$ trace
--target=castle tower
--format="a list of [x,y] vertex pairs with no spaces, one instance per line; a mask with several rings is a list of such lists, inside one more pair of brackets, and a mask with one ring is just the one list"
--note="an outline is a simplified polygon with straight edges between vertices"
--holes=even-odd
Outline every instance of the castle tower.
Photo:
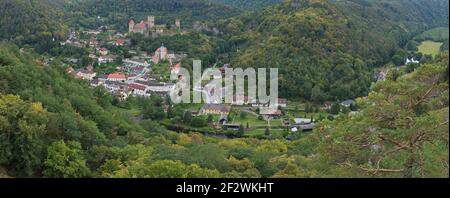
[[128,26],[129,24],[129,33],[133,32],[134,30],[135,23],[134,20],[130,20]]
[[148,16],[147,22],[148,28],[153,28],[155,25],[155,17],[153,16]]
[[181,27],[181,23],[180,19],[176,19],[175,21],[175,25],[177,29],[180,29]]

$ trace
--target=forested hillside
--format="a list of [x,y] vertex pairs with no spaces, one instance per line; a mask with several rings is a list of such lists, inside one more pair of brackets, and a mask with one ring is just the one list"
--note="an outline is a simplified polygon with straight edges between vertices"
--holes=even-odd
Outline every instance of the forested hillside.
[[238,8],[243,10],[244,11],[252,10],[256,10],[267,6],[282,2],[282,0],[211,0],[211,1]]
[[448,177],[449,127],[449,100],[448,51],[439,56],[436,63],[421,65],[415,72],[399,77],[393,74],[385,81],[379,82],[372,86],[372,91],[366,99],[361,99],[359,103],[362,109],[359,113],[342,116],[336,121],[322,123],[314,136],[319,143],[317,147],[320,160],[330,166],[327,172],[335,177],[350,177],[361,175],[380,177]]
[[60,10],[55,9],[55,6],[46,0],[0,0],[0,38],[13,39],[20,35],[22,40],[34,40],[28,37],[34,37],[45,36],[42,34],[49,34],[54,37],[59,38],[63,38],[67,27],[63,25],[61,18],[63,14]]
[[68,26],[66,26],[63,20],[63,12],[55,2],[47,0],[0,0],[0,40],[5,39],[10,39],[20,45],[31,45],[35,46],[38,52],[43,52],[47,51],[59,43],[53,41],[63,40],[66,36],[68,31]]
[[394,53],[408,42],[415,35],[434,26],[448,26],[448,10],[444,9],[448,7],[448,1],[338,1],[316,0],[289,0],[282,4],[267,8],[257,12],[230,19],[219,25],[227,34],[227,42],[221,47],[225,61],[231,60],[234,67],[275,67],[280,68],[281,74],[280,78],[281,82],[280,92],[284,97],[293,98],[300,97],[308,100],[319,101],[352,98],[367,94],[371,79],[371,70],[390,61]]
[[147,16],[152,15],[156,17],[156,23],[159,24],[173,23],[176,18],[182,19],[183,26],[191,25],[195,21],[205,21],[222,19],[239,14],[238,11],[230,7],[213,3],[206,0],[166,0],[162,1],[158,0],[135,0],[131,1],[123,0],[72,0],[66,3],[66,10],[71,13],[70,19],[74,26],[89,27],[98,27],[102,25],[113,25],[119,29],[126,29],[129,20],[132,18],[139,20],[147,19]]

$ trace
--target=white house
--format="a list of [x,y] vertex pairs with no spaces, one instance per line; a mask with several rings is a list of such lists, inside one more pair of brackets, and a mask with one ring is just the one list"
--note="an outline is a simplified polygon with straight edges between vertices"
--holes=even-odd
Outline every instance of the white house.
[[98,63],[103,64],[107,63],[112,62],[114,61],[114,57],[110,56],[101,56],[97,58],[98,62]]
[[414,58],[413,56],[410,60],[408,57],[405,64],[407,65],[413,63],[417,64],[420,63],[420,62],[414,59]]

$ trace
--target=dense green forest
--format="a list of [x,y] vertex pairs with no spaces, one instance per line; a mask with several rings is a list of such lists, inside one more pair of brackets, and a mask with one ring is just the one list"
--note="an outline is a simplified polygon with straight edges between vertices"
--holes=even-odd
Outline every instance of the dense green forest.
[[31,45],[36,46],[38,52],[44,52],[56,46],[58,42],[53,42],[53,40],[62,40],[67,37],[68,27],[62,19],[64,15],[62,11],[55,2],[48,0],[0,0],[0,39],[10,39],[21,45]]
[[211,1],[223,4],[223,5],[227,5],[238,8],[244,11],[252,10],[256,10],[267,6],[282,2],[282,0],[211,0]]
[[219,24],[226,34],[225,38],[226,42],[220,46],[224,62],[231,61],[234,67],[275,67],[280,68],[281,74],[280,91],[283,96],[290,98],[300,98],[317,101],[342,99],[365,95],[372,80],[372,68],[381,66],[389,62],[398,49],[402,48],[413,36],[434,26],[448,26],[448,11],[443,8],[448,8],[448,1],[335,1],[313,0],[293,0],[253,13],[245,14],[228,20]]
[[437,42],[443,42],[449,39],[449,29],[448,27],[446,28],[441,27],[437,28],[434,28],[426,31],[414,37],[414,40],[418,42],[429,40],[431,40]]
[[74,26],[78,26],[92,28],[96,28],[105,25],[113,25],[116,29],[126,30],[128,22],[131,18],[138,20],[146,20],[148,15],[152,15],[156,17],[156,23],[159,24],[173,23],[176,18],[182,19],[182,26],[189,26],[196,21],[212,21],[225,18],[239,14],[237,10],[230,7],[210,2],[206,0],[185,0],[181,1],[175,0],[135,0],[131,1],[123,0],[71,0],[70,3],[66,3],[65,9],[70,15],[70,20]]

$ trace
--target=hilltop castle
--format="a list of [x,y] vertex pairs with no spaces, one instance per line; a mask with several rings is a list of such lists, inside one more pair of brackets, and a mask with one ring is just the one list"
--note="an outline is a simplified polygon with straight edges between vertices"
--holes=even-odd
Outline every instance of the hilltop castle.
[[[148,16],[146,21],[143,20],[138,23],[132,19],[129,21],[128,25],[129,29],[129,33],[139,33],[144,34],[148,32],[156,26],[155,23],[155,16]],[[180,19],[176,19],[175,22],[175,26],[177,29],[181,29],[181,21]]]
[[146,22],[142,20],[140,23],[136,23],[133,19],[130,20],[128,26],[129,24],[129,33],[142,33],[142,34],[146,32],[150,29],[154,27],[155,27],[155,17],[153,16],[148,16]]

